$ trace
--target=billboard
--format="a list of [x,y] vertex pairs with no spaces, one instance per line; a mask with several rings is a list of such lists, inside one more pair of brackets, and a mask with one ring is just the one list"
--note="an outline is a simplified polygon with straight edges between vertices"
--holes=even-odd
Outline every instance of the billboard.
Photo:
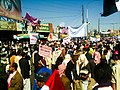
[[15,22],[11,22],[3,21],[0,20],[0,30],[12,30],[16,31],[17,29],[16,23]]
[[21,22],[22,18],[22,14],[21,5],[21,0],[0,0],[0,16],[5,16],[3,17],[11,18],[16,20],[20,20]]
[[50,28],[49,23],[44,23],[46,24],[40,24],[40,29],[36,31],[39,32],[50,32]]
[[51,23],[44,23],[40,24],[40,26],[38,30],[37,28],[37,32],[45,32],[50,33],[48,32],[52,33],[54,31],[53,26],[53,24]]

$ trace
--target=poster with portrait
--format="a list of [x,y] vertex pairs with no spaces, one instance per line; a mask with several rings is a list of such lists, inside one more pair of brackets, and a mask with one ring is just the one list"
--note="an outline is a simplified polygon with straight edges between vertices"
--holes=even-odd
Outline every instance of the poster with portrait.
[[30,44],[36,44],[38,39],[38,33],[30,33]]
[[21,5],[21,0],[0,0],[0,16],[1,16],[13,19],[18,20],[20,20],[21,22],[22,18],[21,12],[22,14]]

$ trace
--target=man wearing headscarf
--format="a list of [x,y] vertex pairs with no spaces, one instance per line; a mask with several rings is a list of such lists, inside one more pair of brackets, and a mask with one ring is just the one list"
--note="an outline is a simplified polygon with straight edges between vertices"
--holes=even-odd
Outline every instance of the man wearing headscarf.
[[91,73],[89,68],[85,67],[81,69],[80,72],[79,78],[81,78],[79,80],[75,80],[74,83],[74,90],[92,90],[93,87],[96,83],[94,79],[90,77],[90,73]]
[[69,85],[71,85],[70,81],[66,75],[65,73],[66,69],[66,66],[64,64],[60,64],[58,67],[59,74],[62,82],[64,86],[65,90],[71,90],[71,86]]

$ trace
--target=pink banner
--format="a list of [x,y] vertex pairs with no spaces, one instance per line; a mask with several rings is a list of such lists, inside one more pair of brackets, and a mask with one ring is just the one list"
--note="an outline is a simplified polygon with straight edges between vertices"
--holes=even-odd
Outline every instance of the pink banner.
[[39,45],[39,54],[42,56],[51,58],[52,48],[44,45]]

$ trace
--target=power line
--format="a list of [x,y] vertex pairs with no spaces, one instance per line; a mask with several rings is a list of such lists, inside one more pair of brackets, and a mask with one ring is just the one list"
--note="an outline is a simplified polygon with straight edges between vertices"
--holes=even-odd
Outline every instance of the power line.
[[79,15],[77,14],[78,15],[73,15],[67,16],[63,16],[51,17],[40,17],[43,19],[50,19],[53,18],[51,19],[56,18],[61,18],[72,17]]
[[[77,22],[82,22],[79,20],[81,19],[76,18],[74,21],[73,26],[75,26]],[[80,26],[81,23],[78,25]],[[79,17],[80,17],[80,16],[79,15]]]
[[[82,6],[78,4],[78,7],[73,7],[73,2],[70,2],[70,0],[69,1],[67,1],[68,3],[64,3],[64,1],[62,2],[57,0],[52,0],[52,2],[51,3],[49,2],[48,4],[46,0],[44,0],[44,2],[43,1],[35,3],[37,1],[33,2],[33,4],[32,3],[30,7],[27,7],[27,9],[30,9],[30,10],[40,10],[45,12],[65,13],[65,12],[62,12],[62,10],[66,10],[67,12],[72,12],[72,10],[76,11],[76,12],[81,12],[76,10],[77,9],[80,8],[81,9],[80,7]],[[39,5],[40,7],[43,7],[43,8],[35,7],[33,8],[33,7],[31,8],[32,5],[35,3],[36,6]],[[48,9],[45,9],[44,7],[46,7],[46,5],[47,5]],[[54,11],[53,10],[50,10],[51,8],[54,9]],[[25,8],[25,7],[22,7]],[[46,4],[47,3],[47,4]],[[24,5],[24,4],[23,4]],[[55,10],[56,9],[56,10]]]
[[[65,12],[54,10],[45,10],[47,9],[42,10],[44,9],[34,8],[23,7],[21,8],[27,9],[32,11],[36,11],[35,10],[37,11],[41,10],[40,11],[44,12],[48,12],[61,13],[65,13]],[[79,10],[78,12],[80,12]],[[71,12],[71,11],[70,10],[70,12]]]

